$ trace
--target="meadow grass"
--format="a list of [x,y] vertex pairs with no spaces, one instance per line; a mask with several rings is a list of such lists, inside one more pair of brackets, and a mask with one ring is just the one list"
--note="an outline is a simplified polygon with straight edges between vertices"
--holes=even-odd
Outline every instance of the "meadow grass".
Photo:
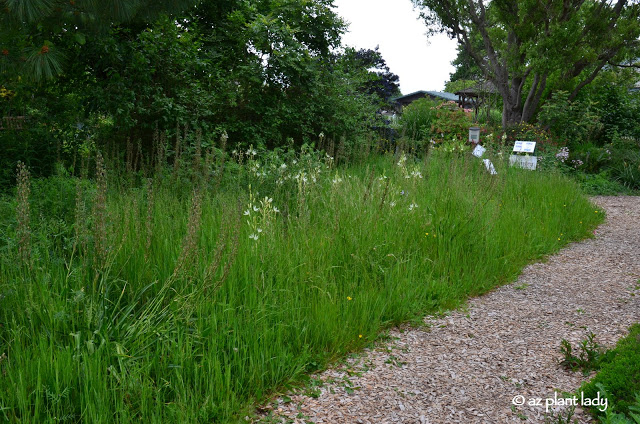
[[[526,264],[554,251],[569,242],[589,236],[604,216],[562,175],[497,167],[499,175],[489,176],[479,160],[435,153],[423,159],[382,156],[354,166],[336,168],[330,159],[304,154],[295,157],[227,162],[224,182],[210,175],[189,179],[175,169],[138,184],[117,175],[95,183],[62,176],[31,183],[29,205],[7,198],[0,205],[0,420],[25,423],[82,422],[232,422],[241,419],[274,392],[375,339],[383,328],[460,305],[466,299],[513,280]],[[28,211],[30,220],[21,219],[15,211]],[[29,246],[19,243],[28,234]]]

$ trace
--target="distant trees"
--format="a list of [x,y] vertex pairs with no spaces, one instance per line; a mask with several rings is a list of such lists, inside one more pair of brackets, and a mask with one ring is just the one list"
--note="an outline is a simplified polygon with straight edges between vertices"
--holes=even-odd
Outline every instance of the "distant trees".
[[399,76],[391,72],[380,52],[378,46],[375,50],[370,49],[348,50],[346,56],[358,62],[355,67],[362,69],[367,71],[368,77],[364,82],[362,87],[365,92],[377,96],[383,104],[388,106],[392,98],[400,95],[399,82]]
[[445,32],[459,42],[483,74],[496,85],[503,100],[503,125],[532,120],[542,101],[558,89],[567,90],[572,100],[581,89],[591,82],[605,66],[622,60],[638,47],[640,34],[640,2],[632,0],[550,0],[543,2],[536,0],[493,0],[489,2],[478,0],[411,0],[422,10],[421,15],[432,32]]

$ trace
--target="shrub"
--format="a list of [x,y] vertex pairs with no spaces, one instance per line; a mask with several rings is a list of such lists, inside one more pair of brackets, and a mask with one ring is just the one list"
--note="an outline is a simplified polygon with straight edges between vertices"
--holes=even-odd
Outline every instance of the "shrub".
[[399,122],[402,134],[414,140],[428,140],[431,136],[431,129],[433,121],[436,119],[436,108],[440,102],[428,98],[424,98],[414,101],[403,109]]
[[577,173],[575,177],[585,193],[589,195],[610,195],[629,194],[631,193],[630,189],[611,177],[609,171],[605,171],[601,173],[595,174]]
[[538,120],[541,125],[550,130],[552,134],[561,140],[563,145],[567,145],[571,147],[595,139],[603,126],[600,120],[600,117],[593,101],[589,99],[581,101],[568,101],[569,94],[565,91],[558,91],[553,94],[551,99],[542,106],[538,116]]
[[458,107],[456,103],[451,101],[451,102],[442,103],[436,107],[436,114],[435,118],[432,122],[431,130],[431,134],[437,144],[445,139],[452,140],[458,140],[465,143],[468,140],[469,128],[472,124],[471,113]]

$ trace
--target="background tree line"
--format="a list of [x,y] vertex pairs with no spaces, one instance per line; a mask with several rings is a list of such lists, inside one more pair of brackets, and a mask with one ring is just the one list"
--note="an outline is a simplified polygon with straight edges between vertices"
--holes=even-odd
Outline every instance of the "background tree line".
[[0,111],[3,116],[25,115],[28,119],[19,135],[14,131],[0,132],[5,153],[2,178],[6,181],[13,172],[13,163],[20,158],[42,175],[49,173],[55,161],[108,140],[117,144],[123,156],[127,140],[140,145],[142,151],[150,151],[155,127],[172,137],[177,125],[202,129],[208,144],[226,130],[231,144],[271,147],[287,144],[299,145],[316,141],[321,131],[327,140],[337,140],[346,135],[353,141],[373,127],[377,111],[399,92],[397,76],[391,74],[378,50],[358,50],[343,47],[340,40],[346,25],[335,12],[332,0],[297,0],[147,1],[33,0],[21,1],[3,0],[0,18],[0,86],[4,88]]

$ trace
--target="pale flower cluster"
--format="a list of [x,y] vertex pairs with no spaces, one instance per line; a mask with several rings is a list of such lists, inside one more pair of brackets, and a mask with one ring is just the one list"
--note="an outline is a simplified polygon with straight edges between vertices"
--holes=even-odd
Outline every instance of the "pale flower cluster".
[[569,157],[569,148],[567,147],[562,147],[558,152],[556,155],[556,158],[562,162],[564,163]]
[[[412,167],[411,171],[408,169],[407,162],[408,159],[404,151],[398,160],[397,165],[405,179],[422,179],[423,176],[420,170],[419,166],[416,165]],[[382,177],[386,178],[385,176]]]
[[247,217],[247,223],[251,230],[249,238],[255,241],[258,241],[263,232],[268,229],[272,222],[276,219],[276,215],[280,212],[278,208],[273,205],[273,199],[267,196],[256,202],[251,190],[250,186],[249,201],[247,208],[242,214]]

